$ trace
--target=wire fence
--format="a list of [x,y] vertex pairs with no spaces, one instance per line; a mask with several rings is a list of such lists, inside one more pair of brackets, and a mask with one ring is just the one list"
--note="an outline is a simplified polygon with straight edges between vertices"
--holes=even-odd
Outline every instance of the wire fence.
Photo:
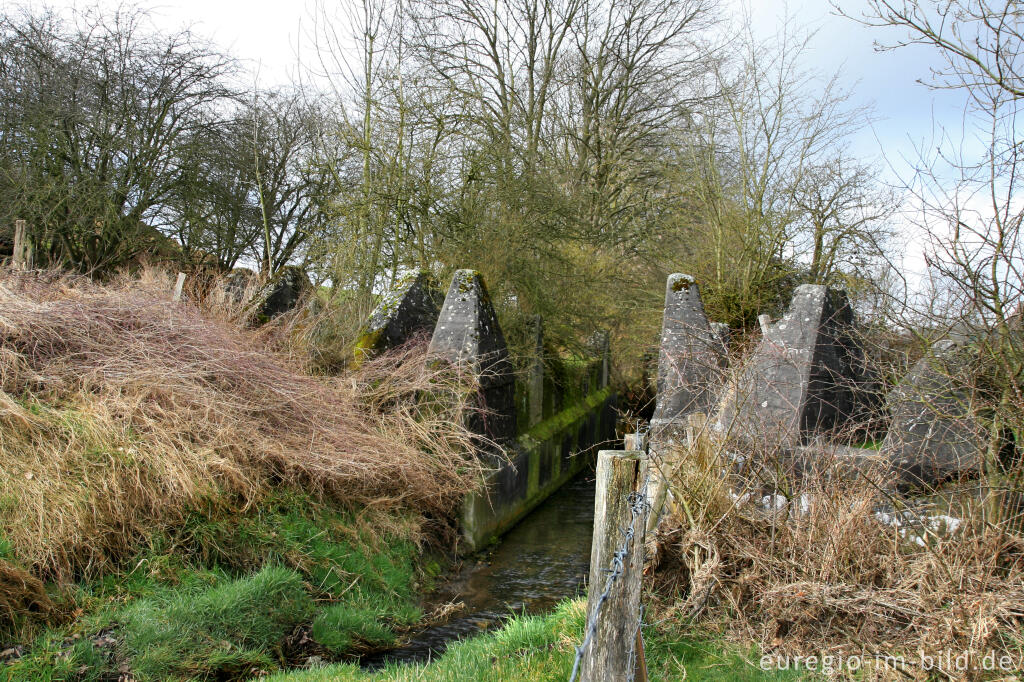
[[[647,494],[649,479],[649,473],[638,489],[627,494],[625,500],[630,512],[630,522],[628,527],[619,529],[622,535],[622,540],[612,555],[608,565],[603,571],[606,575],[602,592],[593,601],[593,594],[587,605],[592,601],[593,606],[588,615],[583,641],[576,649],[570,682],[577,682],[586,655],[595,655],[595,640],[602,609],[625,578],[641,580],[643,575],[626,575],[632,552],[644,553],[643,533],[646,527],[647,517],[651,510],[651,504]],[[642,640],[643,608],[641,604],[634,629],[628,631],[629,623],[623,624],[623,630],[634,635],[627,638],[630,643],[626,656],[627,682],[633,682],[642,652],[637,651]],[[647,430],[643,429],[636,434],[638,447],[647,452]],[[641,541],[635,544],[638,534]],[[641,555],[641,567],[644,560]]]

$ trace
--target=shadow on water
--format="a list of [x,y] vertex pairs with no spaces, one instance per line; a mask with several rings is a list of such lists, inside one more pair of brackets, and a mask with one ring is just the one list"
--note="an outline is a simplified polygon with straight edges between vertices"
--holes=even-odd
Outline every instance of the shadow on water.
[[451,641],[462,639],[499,626],[512,615],[520,613],[535,614],[548,612],[561,600],[579,595],[588,572],[592,534],[595,488],[593,471],[588,469],[567,483],[508,533],[492,551],[481,559],[468,564],[432,598],[431,602],[462,601],[466,607],[445,624],[429,627],[415,634],[403,646],[364,656],[360,662],[365,669],[376,669],[391,661],[414,663],[436,658]]

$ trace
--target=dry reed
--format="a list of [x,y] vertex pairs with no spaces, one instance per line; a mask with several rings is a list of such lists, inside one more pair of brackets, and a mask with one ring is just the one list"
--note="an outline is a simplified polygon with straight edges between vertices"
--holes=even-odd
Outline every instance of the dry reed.
[[141,539],[176,525],[190,509],[241,509],[256,502],[274,485],[287,484],[350,505],[405,505],[435,516],[450,514],[454,501],[480,479],[470,434],[460,425],[473,397],[462,381],[426,369],[422,342],[367,364],[362,374],[327,379],[308,376],[295,359],[269,352],[256,334],[185,303],[172,303],[170,278],[156,272],[104,286],[58,273],[1,273],[0,282],[0,530],[17,560],[39,577],[67,580],[98,573],[135,552]]
[[[966,498],[951,512],[964,521],[952,534],[922,527],[916,536],[880,521],[874,511],[894,500],[868,471],[854,478],[822,470],[799,484],[803,498],[779,510],[759,503],[762,492],[737,477],[722,476],[727,469],[722,443],[704,433],[681,457],[670,481],[675,503],[658,532],[656,586],[670,617],[684,623],[717,628],[740,643],[755,642],[771,656],[868,656],[871,670],[866,679],[980,679],[985,654],[1007,655],[1020,666],[1024,652],[1024,538],[1010,526],[986,523],[979,500]],[[972,671],[923,671],[921,653],[934,656],[943,652],[966,653]],[[871,656],[901,655],[899,666],[879,665]]]

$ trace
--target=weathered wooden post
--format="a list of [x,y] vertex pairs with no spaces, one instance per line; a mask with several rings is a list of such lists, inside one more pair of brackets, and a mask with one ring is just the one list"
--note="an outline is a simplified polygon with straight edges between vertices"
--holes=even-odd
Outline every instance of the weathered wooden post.
[[686,416],[685,435],[687,448],[691,450],[697,447],[699,440],[705,436],[705,432],[708,424],[708,417],[705,413],[696,412]]
[[587,630],[584,637],[579,679],[588,682],[603,682],[609,680],[645,679],[642,644],[639,632],[641,615],[640,600],[641,594],[647,507],[646,490],[648,471],[648,456],[642,451],[606,451],[599,451],[596,478],[595,514],[587,606]]
[[651,534],[657,527],[667,505],[673,498],[670,486],[685,458],[697,457],[697,449],[707,436],[706,432],[708,418],[704,413],[696,412],[687,415],[680,421],[684,424],[685,444],[672,440],[662,446],[656,454],[654,461],[656,471],[652,473],[648,496],[651,504],[646,531]]
[[174,290],[173,297],[173,301],[177,302],[181,300],[184,283],[186,278],[186,274],[182,272],[177,273],[177,278]]
[[12,257],[12,265],[15,269],[24,270],[26,267],[28,246],[26,232],[26,222],[23,218],[15,221]]
[[[661,453],[661,457],[653,461],[654,469],[648,479],[647,498],[650,504],[646,524],[646,531],[649,535],[656,529],[661,515],[661,511],[664,506],[668,487],[668,479],[670,468],[666,467],[666,461],[665,453]],[[629,451],[646,451],[648,432],[624,434],[624,450]]]
[[646,433],[630,433],[624,435],[624,449],[627,451],[641,451],[645,450]]

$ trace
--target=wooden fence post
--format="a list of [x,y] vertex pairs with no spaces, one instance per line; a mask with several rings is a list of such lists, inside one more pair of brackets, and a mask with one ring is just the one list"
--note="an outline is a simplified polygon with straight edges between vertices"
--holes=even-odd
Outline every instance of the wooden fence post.
[[[634,518],[631,497],[632,493],[645,493],[648,471],[648,457],[641,451],[606,451],[599,451],[596,478],[596,500],[587,610],[588,629],[594,625],[593,636],[583,653],[580,679],[586,682],[602,682],[609,680],[646,679],[642,643],[639,633],[641,613],[640,607],[646,523],[645,512]],[[613,582],[608,580],[617,555],[623,548],[627,551],[620,568],[621,572]],[[633,537],[627,541],[625,529],[633,528]]]
[[177,302],[181,300],[183,288],[184,283],[186,278],[186,274],[182,272],[177,273],[177,278],[174,290],[173,301]]
[[658,458],[654,469],[651,473],[648,489],[648,498],[651,505],[646,526],[646,531],[651,534],[656,530],[669,495],[669,479],[674,471],[678,455],[677,451],[673,450],[658,452]]
[[12,257],[12,265],[15,269],[24,270],[26,266],[27,247],[26,222],[23,218],[15,221]]
[[649,496],[651,507],[647,528],[649,534],[655,531],[667,505],[673,498],[669,485],[677,473],[685,458],[696,456],[696,450],[707,437],[708,417],[703,413],[690,413],[682,420],[684,425],[682,436],[686,443],[681,443],[674,440],[668,443],[651,443],[656,471],[652,472]]
[[624,450],[629,451],[641,451],[645,449],[645,434],[641,433],[630,433],[624,435]]
[[687,442],[687,448],[692,450],[697,447],[699,440],[706,435],[705,433],[708,427],[708,418],[706,414],[702,413],[692,413],[687,416],[685,435]]

